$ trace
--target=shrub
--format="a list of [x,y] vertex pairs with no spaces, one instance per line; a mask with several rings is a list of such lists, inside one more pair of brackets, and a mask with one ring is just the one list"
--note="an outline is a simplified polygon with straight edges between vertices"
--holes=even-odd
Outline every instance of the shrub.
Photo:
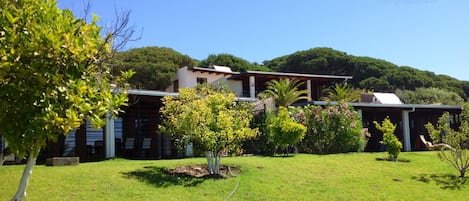
[[467,142],[469,138],[469,106],[467,103],[464,107],[463,112],[461,116],[461,123],[459,127],[458,131],[451,128],[450,123],[450,117],[448,113],[444,113],[439,119],[437,124],[435,128],[431,123],[426,124],[425,126],[429,133],[432,140],[434,144],[441,143],[440,144],[448,145],[451,147],[449,150],[445,150],[446,146],[440,146],[441,148],[439,151],[438,156],[441,160],[447,162],[459,171],[459,177],[464,178],[466,173],[469,168],[469,151],[467,146]]
[[299,123],[294,122],[290,116],[286,107],[279,107],[279,110],[277,116],[273,118],[269,125],[269,128],[274,142],[278,148],[286,150],[287,155],[289,153],[286,149],[290,145],[294,145],[302,140],[306,132],[306,127]]
[[374,121],[375,127],[383,133],[383,140],[380,142],[385,145],[387,151],[390,159],[397,161],[399,155],[402,148],[402,144],[397,138],[394,134],[395,129],[396,125],[392,124],[389,118],[385,118],[381,124],[381,126],[378,122]]
[[292,116],[298,120],[296,121],[303,122],[307,127],[307,133],[300,146],[301,151],[312,153],[324,154],[333,153],[341,153],[353,151],[357,151],[366,144],[366,140],[361,139],[362,124],[357,113],[346,103],[342,103],[338,105],[330,105],[323,108],[320,106],[306,106],[302,108],[298,108],[294,111],[295,115]]

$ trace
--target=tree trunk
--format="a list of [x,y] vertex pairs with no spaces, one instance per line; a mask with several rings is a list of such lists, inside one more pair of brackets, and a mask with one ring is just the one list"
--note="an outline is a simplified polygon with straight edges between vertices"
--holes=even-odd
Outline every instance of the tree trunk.
[[207,155],[207,158],[208,170],[210,174],[214,174],[214,168],[213,165],[214,165],[213,161],[214,163],[213,158],[213,151],[208,151],[206,155]]
[[13,201],[19,201],[26,197],[26,189],[28,184],[29,178],[32,172],[32,169],[36,162],[37,156],[39,151],[33,151],[28,157],[28,159],[25,167],[16,193],[12,199],[10,200]]
[[212,151],[208,151],[207,154],[208,170],[210,174],[219,174],[220,164],[220,160],[221,158],[220,153]]
[[217,153],[215,157],[215,163],[214,170],[215,174],[219,175],[217,174],[219,174],[220,164],[220,160],[221,158],[220,153]]

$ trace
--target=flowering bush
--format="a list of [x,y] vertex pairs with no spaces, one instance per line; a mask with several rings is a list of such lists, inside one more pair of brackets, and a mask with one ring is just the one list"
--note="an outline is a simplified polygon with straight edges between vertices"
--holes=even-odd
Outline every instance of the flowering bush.
[[342,103],[338,105],[330,105],[323,108],[320,106],[306,106],[302,108],[296,108],[291,110],[293,119],[298,122],[302,123],[307,126],[307,133],[299,147],[301,151],[312,153],[326,154],[329,153],[339,153],[362,150],[366,144],[366,137],[361,137],[363,134],[361,121],[357,113],[346,103]]

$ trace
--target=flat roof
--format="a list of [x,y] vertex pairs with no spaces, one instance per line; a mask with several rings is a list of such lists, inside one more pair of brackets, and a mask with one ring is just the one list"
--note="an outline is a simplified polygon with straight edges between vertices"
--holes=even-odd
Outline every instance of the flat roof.
[[[128,91],[127,89],[127,94],[133,95],[148,96],[160,97],[169,96],[178,96],[179,94],[180,93],[168,92],[153,90],[134,89],[129,89]],[[236,97],[235,98],[237,101],[252,102],[259,100],[257,98],[241,97]]]
[[228,79],[242,79],[248,76],[260,76],[281,77],[287,77],[294,78],[302,80],[313,79],[335,79],[346,80],[353,79],[353,77],[351,76],[328,75],[305,74],[299,73],[295,73],[275,72],[255,71],[252,71],[248,70],[249,71],[244,71],[238,74],[239,75],[234,75]]
[[238,72],[234,72],[223,70],[219,70],[210,68],[196,67],[187,67],[188,70],[203,72],[219,74],[223,74],[234,75],[241,74]]

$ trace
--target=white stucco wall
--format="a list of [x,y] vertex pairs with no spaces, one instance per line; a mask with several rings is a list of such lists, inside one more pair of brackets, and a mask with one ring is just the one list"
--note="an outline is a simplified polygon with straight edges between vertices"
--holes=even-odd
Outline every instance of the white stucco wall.
[[225,75],[223,74],[211,73],[195,71],[187,70],[187,67],[178,70],[178,74],[177,74],[179,82],[179,88],[183,88],[194,87],[197,85],[197,78],[207,78],[207,83],[212,83],[217,80],[225,77]]

